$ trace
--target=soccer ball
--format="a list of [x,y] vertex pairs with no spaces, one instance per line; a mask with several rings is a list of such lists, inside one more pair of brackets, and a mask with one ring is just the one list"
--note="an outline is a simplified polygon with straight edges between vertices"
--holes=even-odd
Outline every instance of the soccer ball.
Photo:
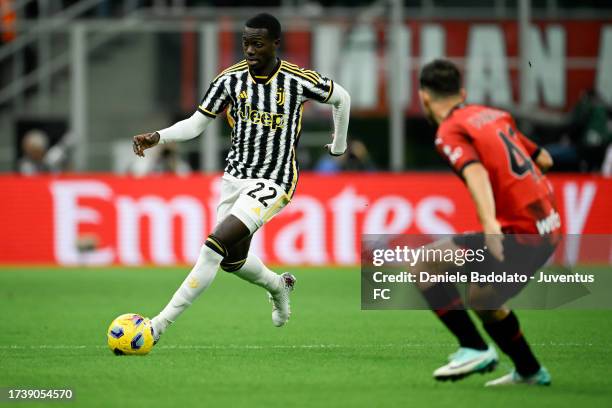
[[149,319],[138,314],[130,313],[118,316],[110,325],[107,331],[107,339],[109,348],[117,355],[144,355],[151,351],[154,343],[153,330]]

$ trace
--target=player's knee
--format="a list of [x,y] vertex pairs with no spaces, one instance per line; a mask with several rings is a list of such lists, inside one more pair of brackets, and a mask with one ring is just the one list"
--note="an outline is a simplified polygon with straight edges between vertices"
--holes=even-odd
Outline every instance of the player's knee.
[[207,238],[204,245],[223,257],[223,258],[227,257],[229,252],[228,251],[226,246],[219,238],[212,234],[210,234]]
[[509,309],[504,307],[494,310],[480,310],[476,309],[475,312],[484,323],[490,323],[503,320],[509,313]]
[[239,260],[225,259],[221,262],[220,266],[223,271],[227,272],[235,272],[242,268],[246,262],[246,257],[245,259]]
[[474,311],[483,322],[489,322],[493,320],[493,316],[495,311],[491,310],[483,310],[475,308]]
[[480,316],[489,312],[491,308],[490,303],[492,299],[488,299],[487,295],[480,291],[469,291],[468,296],[467,303],[471,309],[472,309]]
[[492,311],[496,311],[503,303],[503,301],[495,290],[490,287],[479,287],[477,288],[470,288],[468,294],[467,303],[472,310],[476,311],[480,317],[480,313],[487,314]]

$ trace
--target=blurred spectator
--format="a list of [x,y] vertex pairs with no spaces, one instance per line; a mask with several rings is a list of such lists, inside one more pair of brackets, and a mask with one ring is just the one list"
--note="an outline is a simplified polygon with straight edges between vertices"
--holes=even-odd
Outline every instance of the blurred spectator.
[[55,145],[49,148],[49,139],[46,133],[38,129],[34,129],[27,132],[22,140],[22,146],[23,156],[18,160],[17,169],[20,174],[29,176],[49,172],[56,173],[66,169],[68,158],[68,152],[71,142],[71,137],[68,135]]
[[50,171],[50,168],[44,159],[48,148],[48,136],[42,131],[35,129],[28,132],[22,140],[23,157],[20,158],[18,162],[18,172],[24,175],[33,175],[39,173],[45,173]]
[[180,156],[175,143],[169,143],[162,146],[157,158],[156,158],[151,169],[151,173],[167,173],[179,175],[186,175],[190,173],[191,169],[187,163]]
[[584,171],[599,171],[603,162],[608,144],[612,141],[612,130],[609,125],[610,119],[609,110],[601,96],[594,90],[590,90],[583,96],[574,109],[572,116],[572,123],[573,127],[572,132],[577,135],[573,138],[578,141],[578,149],[580,160],[580,169]]
[[344,155],[335,157],[336,156],[326,155],[322,156],[317,163],[314,170],[323,173],[334,173],[342,171],[372,171],[376,169],[374,164],[364,143],[358,140],[349,140],[347,150]]
[[571,113],[568,133],[561,138],[559,142],[545,146],[555,161],[555,169],[562,170],[600,171],[607,149],[612,139],[612,128],[609,108],[595,90],[588,90],[581,98]]
[[577,146],[573,142],[567,134],[563,134],[557,142],[543,146],[549,152],[553,159],[554,163],[553,169],[556,171],[577,171],[579,162]]
[[128,168],[128,173],[137,176],[143,176],[149,174],[172,174],[181,176],[185,176],[191,173],[192,169],[186,161],[182,159],[178,151],[176,143],[168,143],[158,146],[160,148],[151,150],[144,158],[135,158]]

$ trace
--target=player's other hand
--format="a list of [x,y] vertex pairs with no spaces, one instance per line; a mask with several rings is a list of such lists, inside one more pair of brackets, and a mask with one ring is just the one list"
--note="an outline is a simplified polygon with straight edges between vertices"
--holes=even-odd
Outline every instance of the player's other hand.
[[503,243],[504,237],[501,228],[500,224],[495,220],[483,226],[484,228],[485,240],[485,244],[489,253],[500,262],[504,260],[504,252]]
[[[328,144],[324,145],[324,147],[328,152],[330,155],[335,156],[339,156],[343,155],[346,151],[346,147],[343,151],[340,152],[336,151],[333,150],[333,143]],[[336,136],[332,134],[332,141],[335,137]]]
[[137,156],[144,157],[144,150],[153,147],[159,143],[160,137],[156,131],[151,133],[140,134],[133,137],[133,151]]

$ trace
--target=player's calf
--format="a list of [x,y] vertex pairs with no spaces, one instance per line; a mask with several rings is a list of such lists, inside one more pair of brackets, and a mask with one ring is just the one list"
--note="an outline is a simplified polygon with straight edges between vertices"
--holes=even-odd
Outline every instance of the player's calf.
[[164,309],[156,316],[151,320],[155,342],[159,341],[159,338],[165,331],[193,302],[199,296],[208,288],[214,279],[221,262],[227,255],[227,251],[224,244],[215,236],[211,234],[201,248],[197,262],[192,269]]

